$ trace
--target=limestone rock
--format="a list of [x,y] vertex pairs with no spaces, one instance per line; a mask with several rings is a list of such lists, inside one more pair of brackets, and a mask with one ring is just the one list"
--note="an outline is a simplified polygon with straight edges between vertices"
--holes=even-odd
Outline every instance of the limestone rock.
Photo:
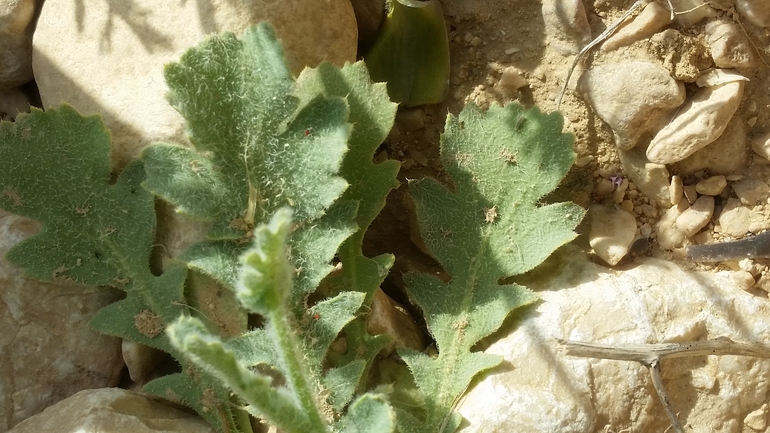
[[685,101],[684,85],[674,80],[666,69],[654,63],[633,61],[628,62],[600,65],[592,68],[581,76],[577,88],[591,103],[599,117],[611,127],[615,135],[616,145],[623,150],[632,149],[643,134],[658,129],[676,107],[680,106]]
[[696,184],[696,192],[703,195],[714,196],[721,194],[721,193],[727,185],[726,177],[721,175],[712,176],[701,181]]
[[[504,357],[503,365],[488,372],[461,400],[457,410],[468,420],[463,433],[501,432],[556,433],[589,433],[605,431],[664,432],[669,426],[669,421],[655,394],[647,369],[636,363],[565,356],[555,339],[561,338],[616,346],[709,339],[725,336],[737,341],[767,341],[770,336],[770,300],[750,294],[736,287],[729,273],[687,273],[671,262],[654,259],[643,259],[624,270],[612,270],[584,261],[580,253],[564,250],[522,283],[540,292],[541,302],[517,319],[506,335],[490,345],[484,352]],[[742,419],[765,403],[770,384],[766,379],[770,373],[770,360],[735,356],[681,358],[662,362],[663,381],[674,409],[683,424],[692,432],[741,432]]]
[[657,133],[651,142],[647,150],[647,157],[652,162],[663,164],[668,164],[683,160],[698,150],[715,141],[723,132],[737,109],[742,97],[744,86],[744,81],[734,81],[722,85],[704,88],[700,90],[682,106],[677,116],[666,126]]
[[765,202],[770,194],[770,186],[766,183],[760,180],[750,178],[746,177],[731,184],[732,188],[742,204],[752,206],[761,202]]
[[743,122],[738,117],[733,117],[722,134],[712,143],[698,150],[688,157],[674,164],[673,169],[684,175],[692,174],[701,170],[707,170],[712,174],[730,175],[736,172],[745,164],[747,152],[746,147],[746,134]]
[[700,196],[695,203],[679,215],[676,219],[675,226],[679,228],[686,237],[691,237],[707,225],[713,215],[715,206],[714,198],[710,196]]
[[32,38],[33,28],[31,24],[35,9],[35,0],[0,0],[0,89],[15,87],[33,79],[32,64]]
[[736,6],[739,12],[751,22],[756,25],[762,27],[770,27],[770,4],[765,0],[736,0]]
[[225,0],[174,2],[159,3],[149,0],[106,2],[99,0],[70,1],[66,0],[46,0],[35,33],[33,63],[43,105],[48,108],[67,101],[83,114],[101,113],[113,136],[113,167],[119,171],[149,143],[159,141],[187,144],[184,120],[165,100],[167,89],[163,76],[163,65],[178,60],[183,52],[199,43],[208,34],[229,31],[240,36],[245,28],[262,20],[270,20],[283,42],[292,71],[297,75],[305,65],[315,66],[324,59],[339,65],[355,60],[357,31],[355,17],[349,0],[290,0],[282,1],[246,0],[235,2]]
[[[99,334],[87,324],[96,311],[120,298],[120,291],[61,284],[44,283],[37,280],[24,278],[21,270],[2,258],[11,247],[38,230],[38,225],[30,220],[0,211],[0,323],[0,431],[4,431],[47,407],[83,389],[118,385],[123,365],[120,355],[120,339]],[[47,431],[64,431],[57,428]]]
[[741,29],[739,25],[729,20],[723,19],[711,21],[705,25],[705,31],[706,39],[711,49],[712,57],[717,67],[722,68],[751,68],[754,64],[754,52],[750,42]]
[[601,51],[610,51],[620,47],[626,46],[640,40],[646,39],[659,31],[671,22],[671,15],[669,10],[661,4],[656,2],[651,2],[631,21],[619,29],[602,44]]
[[753,151],[766,159],[770,160],[770,132],[751,140],[751,146]]
[[621,209],[617,209],[602,205],[592,205],[589,211],[591,218],[591,227],[589,237],[589,244],[600,258],[612,266],[616,265],[628,252],[630,246],[636,236],[636,219],[632,214]]
[[212,433],[215,432],[204,420],[193,414],[170,407],[159,401],[131,391],[115,388],[107,388],[82,391],[48,408],[44,412],[26,420],[13,429],[9,433],[69,432],[90,433]]
[[656,239],[659,246],[665,250],[671,250],[681,246],[687,237],[681,227],[676,224],[677,220],[690,206],[686,200],[682,200],[679,204],[670,208],[665,212],[656,225]]
[[565,55],[576,54],[587,43],[591,41],[591,29],[587,18],[583,0],[543,0],[542,5],[542,14],[547,36],[550,46]]

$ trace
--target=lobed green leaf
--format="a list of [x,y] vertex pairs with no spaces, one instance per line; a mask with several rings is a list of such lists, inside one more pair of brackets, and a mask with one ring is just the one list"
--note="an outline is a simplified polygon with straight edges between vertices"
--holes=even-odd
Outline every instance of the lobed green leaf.
[[493,106],[486,113],[473,106],[466,107],[457,119],[449,115],[441,142],[442,162],[454,185],[453,191],[429,178],[410,183],[423,238],[430,251],[452,278],[448,283],[426,274],[408,274],[406,280],[409,295],[423,311],[428,328],[435,339],[439,353],[436,359],[405,349],[399,352],[411,371],[426,403],[419,431],[452,432],[459,426],[459,417],[453,413],[454,404],[477,373],[498,365],[500,357],[470,352],[474,344],[498,329],[511,310],[535,301],[536,295],[518,284],[498,284],[501,279],[526,272],[540,263],[557,248],[575,237],[574,229],[585,214],[583,209],[571,203],[541,205],[539,201],[556,187],[574,161],[571,135],[561,133],[562,121],[558,114],[544,115],[536,109],[526,110],[515,103],[504,107]]

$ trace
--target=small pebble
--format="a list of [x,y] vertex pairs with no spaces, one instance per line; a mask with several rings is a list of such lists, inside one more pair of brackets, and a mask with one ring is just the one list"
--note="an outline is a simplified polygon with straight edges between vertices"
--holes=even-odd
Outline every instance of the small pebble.
[[764,431],[768,425],[767,420],[768,404],[763,404],[760,408],[753,411],[748,414],[744,419],[744,424],[753,430],[758,431]]
[[756,276],[760,274],[762,266],[758,264],[750,258],[745,258],[740,260],[739,260],[738,264],[740,269],[744,271],[748,272],[752,274],[752,276]]
[[658,212],[657,211],[654,207],[649,204],[643,204],[640,206],[640,210],[643,215],[649,218],[653,218],[657,217]]
[[614,191],[614,186],[611,180],[604,178],[599,178],[594,191],[597,195],[602,197],[610,195]]
[[477,46],[481,44],[482,40],[478,37],[473,37],[470,42],[470,45],[473,46]]
[[714,198],[710,196],[701,196],[694,204],[679,215],[675,222],[676,227],[680,229],[684,236],[690,238],[707,225],[714,213]]
[[733,81],[718,86],[701,88],[680,108],[676,117],[656,134],[646,151],[649,161],[662,164],[668,164],[683,160],[698,150],[715,141],[723,132],[737,109],[741,99],[745,85],[745,81]]
[[755,287],[756,287],[770,294],[770,274],[766,273],[765,273],[758,279],[755,285]]
[[755,165],[766,165],[770,164],[770,161],[758,155],[753,155],[752,160]]
[[578,158],[575,162],[575,166],[580,167],[584,167],[588,165],[588,164],[596,159],[593,155],[588,155]]
[[701,231],[692,237],[694,243],[699,245],[703,245],[716,242],[715,241],[711,231]]
[[755,62],[753,49],[748,39],[738,24],[730,20],[724,19],[716,19],[708,22],[705,27],[705,33],[715,65],[720,68],[749,68],[753,66]]
[[506,53],[504,54],[510,55],[518,52],[522,50],[521,49],[513,47],[514,48],[509,48],[504,51]]
[[633,215],[623,210],[601,205],[592,205],[589,211],[591,218],[591,227],[589,235],[589,243],[597,255],[609,265],[614,266],[627,254],[636,234],[636,221]]
[[749,127],[753,127],[755,126],[758,119],[759,118],[755,116],[750,118],[746,121],[746,123]]
[[514,67],[506,67],[503,71],[500,79],[498,83],[498,89],[507,96],[514,94],[520,88],[528,86],[528,82],[524,76]]
[[665,165],[659,164],[651,163],[646,159],[641,151],[638,152],[634,150],[626,151],[620,150],[619,154],[624,173],[628,176],[629,180],[646,196],[654,200],[660,206],[667,207],[671,205],[669,188],[670,182],[670,177]]
[[639,229],[640,235],[644,237],[644,238],[648,238],[651,236],[652,232],[652,228],[650,224],[648,223],[644,223]]
[[736,284],[736,286],[746,291],[751,289],[757,283],[751,273],[741,270],[737,271],[731,272],[731,276],[733,280]]
[[634,206],[632,201],[630,200],[624,200],[620,205],[621,209],[622,209],[627,212],[632,213],[634,212]]
[[670,188],[669,186],[670,200],[673,205],[677,205],[681,200],[683,196],[683,181],[679,175],[673,175],[671,178]]
[[751,178],[745,178],[732,184],[732,188],[736,195],[740,200],[742,204],[751,206],[767,200],[768,196],[770,196],[770,187],[767,183]]
[[673,206],[666,211],[656,225],[656,238],[659,245],[662,249],[671,250],[682,245],[686,238],[685,233],[675,224],[678,218],[689,206],[686,201],[681,201],[678,205]]
[[712,176],[708,178],[697,183],[695,187],[696,190],[699,194],[713,196],[719,195],[723,191],[727,184],[726,178],[722,174],[717,176]]
[[664,6],[656,2],[651,2],[632,20],[618,30],[602,44],[601,51],[610,51],[620,47],[626,46],[638,41],[648,38],[662,29],[671,22],[671,15],[668,9]]
[[768,160],[770,160],[770,132],[765,134],[752,140],[751,143],[752,150],[759,155]]
[[689,204],[691,205],[697,200],[698,196],[695,185],[688,185],[683,187],[683,192],[686,199]]

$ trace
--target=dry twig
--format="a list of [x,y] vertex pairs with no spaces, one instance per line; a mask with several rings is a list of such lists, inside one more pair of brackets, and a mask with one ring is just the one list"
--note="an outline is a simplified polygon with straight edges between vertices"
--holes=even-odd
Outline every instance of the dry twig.
[[683,343],[669,343],[638,345],[633,345],[622,347],[603,345],[561,339],[557,340],[564,348],[566,354],[571,356],[630,361],[638,362],[647,367],[650,372],[653,385],[675,431],[684,432],[683,428],[677,417],[663,384],[660,367],[660,360],[667,358],[673,358],[714,355],[729,355],[748,356],[762,358],[770,358],[770,347],[764,344],[736,342],[726,337],[721,337],[716,339]]

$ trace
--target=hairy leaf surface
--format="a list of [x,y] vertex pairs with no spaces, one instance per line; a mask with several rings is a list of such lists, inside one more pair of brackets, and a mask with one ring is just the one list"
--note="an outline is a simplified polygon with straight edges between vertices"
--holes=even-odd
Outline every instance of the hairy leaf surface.
[[429,178],[410,183],[423,238],[431,252],[452,278],[448,283],[428,274],[407,274],[406,281],[408,294],[423,310],[428,328],[437,343],[438,357],[434,358],[409,350],[400,351],[424,396],[425,404],[424,413],[405,415],[405,423],[413,424],[416,415],[422,422],[421,432],[454,432],[461,418],[453,412],[454,405],[475,375],[498,364],[502,360],[496,356],[470,352],[473,345],[499,328],[512,309],[534,302],[536,296],[526,288],[516,284],[500,285],[499,280],[528,271],[540,263],[557,248],[575,237],[573,230],[585,214],[583,209],[571,203],[540,205],[541,198],[553,190],[566,174],[574,159],[571,135],[561,133],[562,121],[559,114],[544,115],[536,109],[526,110],[514,103],[505,107],[491,107],[486,113],[468,105],[457,118],[449,116],[441,143],[442,162],[453,183],[452,190]]
[[[139,186],[145,178],[144,166],[138,162],[129,165],[114,184],[110,183],[110,135],[98,116],[82,117],[71,106],[64,105],[57,109],[34,110],[28,115],[18,116],[16,123],[0,123],[0,207],[14,213],[38,220],[42,225],[42,232],[28,238],[8,251],[7,259],[24,269],[26,274],[44,281],[68,281],[89,285],[109,285],[126,291],[126,298],[101,309],[90,322],[97,330],[163,350],[181,359],[181,354],[170,345],[163,329],[186,311],[183,293],[186,269],[178,266],[157,277],[150,272],[150,252],[156,224],[153,195]],[[195,382],[184,372],[177,377],[178,398],[197,410],[219,430],[233,424],[233,413],[227,406],[216,412],[206,411],[205,394],[227,400],[227,389],[204,376]]]

